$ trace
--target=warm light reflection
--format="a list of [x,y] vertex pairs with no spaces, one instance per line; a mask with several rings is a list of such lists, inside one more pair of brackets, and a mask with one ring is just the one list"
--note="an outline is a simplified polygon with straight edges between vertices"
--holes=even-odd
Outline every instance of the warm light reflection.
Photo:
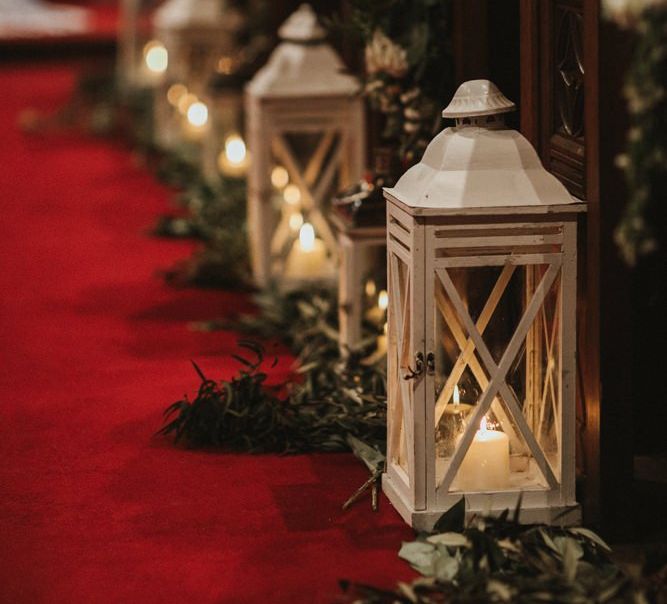
[[291,205],[297,205],[301,200],[301,194],[300,189],[295,184],[290,184],[285,187],[283,194],[285,202]]
[[289,218],[289,226],[292,231],[298,231],[302,226],[304,221],[303,216],[300,212],[296,212],[291,214]]
[[184,84],[177,83],[170,86],[167,92],[167,99],[169,103],[173,106],[178,106],[180,99],[185,95],[187,95],[188,91],[187,87]]
[[388,292],[385,290],[381,290],[378,296],[378,308],[383,311],[385,311],[388,307],[389,300],[388,296]]
[[197,101],[190,105],[187,110],[187,119],[190,124],[195,127],[202,127],[208,122],[208,108],[203,102]]
[[271,175],[271,182],[274,187],[278,189],[284,188],[289,182],[289,176],[287,171],[283,166],[277,166],[272,169]]
[[231,164],[237,165],[242,163],[246,159],[247,151],[246,146],[242,138],[237,134],[231,134],[225,141],[225,153],[226,157]]
[[366,281],[365,288],[365,293],[367,297],[372,298],[376,293],[377,289],[375,281],[371,279],[370,279]]
[[315,235],[313,226],[309,223],[304,223],[301,227],[299,234],[299,238],[301,249],[306,252],[314,251],[315,243]]
[[163,73],[166,71],[168,64],[168,53],[166,48],[159,41],[149,41],[144,47],[143,51],[145,63],[148,69],[152,72],[158,74]]

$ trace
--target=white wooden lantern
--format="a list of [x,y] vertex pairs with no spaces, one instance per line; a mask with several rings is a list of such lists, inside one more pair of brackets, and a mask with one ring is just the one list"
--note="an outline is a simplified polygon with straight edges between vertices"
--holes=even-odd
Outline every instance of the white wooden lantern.
[[167,0],[156,12],[153,20],[156,42],[166,53],[166,66],[155,97],[155,129],[158,143],[165,148],[194,146],[197,153],[210,129],[210,111],[205,98],[208,82],[220,60],[233,55],[236,43],[235,34],[243,24],[243,17],[239,12],[227,7],[225,0]]
[[515,108],[488,80],[477,80],[462,84],[442,116],[456,119],[456,127],[447,128],[430,143],[421,162],[407,171],[393,188],[386,189],[389,298],[388,405],[388,465],[382,488],[407,522],[418,528],[430,528],[438,517],[464,496],[468,513],[496,513],[515,506],[522,493],[522,522],[578,522],[580,509],[575,500],[575,336],[577,216],[586,206],[572,198],[557,179],[545,171],[533,147],[519,132],[504,128],[502,114]]
[[247,121],[246,125],[251,161],[248,177],[248,218],[253,274],[256,284],[263,287],[275,280],[282,286],[314,280],[335,278],[336,239],[326,217],[326,204],[334,192],[360,179],[364,164],[364,137],[363,108],[358,80],[342,72],[344,64],[325,40],[325,34],[310,6],[304,3],[279,29],[281,42],[246,88],[245,97]]
[[131,91],[156,86],[162,78],[167,68],[167,52],[163,44],[152,38],[151,20],[153,11],[160,4],[159,0],[122,0],[120,6],[118,32],[117,71],[117,79],[120,91],[128,95]]

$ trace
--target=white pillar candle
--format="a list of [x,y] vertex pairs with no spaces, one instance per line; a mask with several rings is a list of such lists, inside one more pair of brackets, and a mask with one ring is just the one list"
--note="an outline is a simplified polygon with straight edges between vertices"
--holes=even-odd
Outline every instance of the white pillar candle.
[[313,279],[324,278],[328,276],[328,272],[326,248],[323,241],[315,237],[314,230],[311,224],[304,222],[299,232],[299,239],[295,241],[287,258],[285,272],[287,277],[295,279]]
[[480,428],[476,433],[458,471],[455,483],[457,489],[464,491],[479,491],[500,490],[508,487],[510,471],[509,438],[503,431],[488,430],[486,424],[486,417],[480,422]]

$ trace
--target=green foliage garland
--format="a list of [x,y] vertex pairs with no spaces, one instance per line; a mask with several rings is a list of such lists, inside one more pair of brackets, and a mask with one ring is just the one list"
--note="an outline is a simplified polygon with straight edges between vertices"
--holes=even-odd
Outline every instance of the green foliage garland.
[[449,40],[450,2],[439,0],[360,0],[352,4],[349,26],[339,21],[336,25],[358,33],[365,45],[366,81],[365,90],[372,107],[384,117],[383,142],[396,148],[399,160],[405,167],[419,160],[427,144],[440,127],[441,121],[440,112],[444,101],[451,92],[453,82],[451,52]]
[[[297,354],[296,380],[285,387],[286,395],[277,397],[276,390],[263,386],[266,376],[260,369],[264,349],[251,341],[243,340],[242,345],[252,350],[257,358],[251,361],[239,356],[234,357],[247,368],[229,382],[216,383],[203,377],[198,394],[191,403],[187,398],[167,408],[167,417],[177,416],[161,430],[165,434],[173,434],[190,447],[208,446],[239,451],[291,453],[314,451],[338,451],[350,449],[349,436],[355,437],[376,451],[384,451],[386,438],[386,376],[383,364],[365,364],[375,347],[375,338],[371,336],[343,360],[339,354],[336,295],[325,287],[283,293],[276,290],[268,290],[257,295],[258,315],[242,317],[233,324],[235,328],[263,338],[279,338]],[[272,426],[274,433],[268,436],[266,426]],[[204,327],[211,329],[221,325],[209,324]]]
[[647,575],[633,579],[611,560],[609,547],[593,532],[584,528],[562,528],[543,525],[519,525],[520,501],[511,517],[508,509],[498,517],[476,517],[464,528],[465,503],[462,499],[438,521],[435,534],[420,534],[415,541],[402,544],[399,555],[423,576],[410,583],[401,583],[396,590],[384,590],[366,585],[342,583],[349,601],[358,604],[482,604],[499,602],[585,604],[590,602],[640,604],[667,602],[667,567],[664,556],[654,569],[647,568]]
[[[635,265],[639,257],[649,254],[664,243],[664,206],[667,196],[667,1],[635,2],[630,6],[614,8],[621,12],[608,11],[620,24],[635,30],[637,34],[637,44],[626,82],[625,91],[631,122],[626,153],[618,158],[618,163],[625,171],[629,194],[629,198],[622,218],[615,232],[615,239],[623,257],[629,265]],[[626,2],[607,2],[611,4],[631,4]]]

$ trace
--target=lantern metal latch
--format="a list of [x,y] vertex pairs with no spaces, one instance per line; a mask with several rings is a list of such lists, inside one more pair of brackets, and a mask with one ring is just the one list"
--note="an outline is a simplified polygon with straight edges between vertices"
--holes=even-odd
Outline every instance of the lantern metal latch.
[[408,373],[402,377],[405,380],[409,380],[414,379],[421,375],[424,371],[424,356],[422,352],[417,352],[415,355],[415,369],[413,369],[409,366],[407,367]]
[[426,357],[426,370],[428,375],[434,375],[435,373],[435,356],[433,352],[429,352]]

